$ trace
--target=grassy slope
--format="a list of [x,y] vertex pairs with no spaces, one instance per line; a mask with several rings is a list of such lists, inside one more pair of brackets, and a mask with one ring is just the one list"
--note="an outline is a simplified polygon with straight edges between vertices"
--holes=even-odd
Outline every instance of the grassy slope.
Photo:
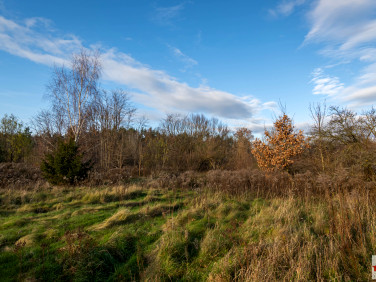
[[366,280],[370,278],[371,255],[376,253],[376,234],[375,203],[365,194],[339,194],[326,198],[304,200],[297,197],[266,199],[246,197],[236,199],[225,195],[183,190],[168,190],[144,189],[134,186],[107,188],[57,188],[37,192],[17,191],[0,191],[0,276],[4,281],[33,279],[50,280],[102,281],[107,280],[201,280],[226,281],[234,279],[243,280],[298,280],[335,279]]

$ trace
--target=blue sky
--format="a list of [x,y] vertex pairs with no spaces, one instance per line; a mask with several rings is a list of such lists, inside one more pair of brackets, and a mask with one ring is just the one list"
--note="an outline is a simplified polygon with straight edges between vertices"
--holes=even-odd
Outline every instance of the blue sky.
[[104,88],[122,88],[128,91],[139,110],[137,114],[146,116],[151,122],[160,120],[167,113],[183,113],[198,112],[217,117],[232,126],[246,126],[258,132],[273,121],[274,113],[278,113],[278,101],[286,105],[287,111],[294,119],[297,125],[302,127],[310,121],[308,108],[310,103],[326,100],[329,105],[341,105],[359,111],[376,103],[376,0],[306,0],[224,1],[220,0],[162,1],[131,0],[85,1],[0,0],[0,116],[12,113],[26,122],[48,104],[43,98],[53,65],[67,63],[71,54],[83,48],[98,49],[102,52],[103,77],[101,83]]

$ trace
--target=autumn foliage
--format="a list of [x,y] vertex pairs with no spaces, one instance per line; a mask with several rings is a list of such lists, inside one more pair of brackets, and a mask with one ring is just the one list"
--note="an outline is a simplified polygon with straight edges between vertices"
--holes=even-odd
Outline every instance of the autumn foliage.
[[265,141],[261,141],[260,139],[256,139],[253,144],[252,153],[255,157],[260,168],[266,171],[279,170],[285,169],[293,163],[293,157],[302,153],[304,149],[309,147],[308,143],[307,143],[302,131],[295,132],[295,130],[291,119],[285,114],[284,114],[275,121],[273,130],[271,131],[265,130]]

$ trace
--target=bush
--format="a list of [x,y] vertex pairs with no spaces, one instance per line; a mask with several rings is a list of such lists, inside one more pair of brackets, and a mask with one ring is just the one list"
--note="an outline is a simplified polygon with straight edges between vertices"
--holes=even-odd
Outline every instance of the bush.
[[285,113],[274,122],[274,127],[272,131],[265,130],[265,142],[258,139],[254,140],[252,152],[255,157],[260,168],[265,171],[280,170],[286,169],[294,162],[292,158],[303,153],[304,149],[309,147],[306,139],[304,136],[302,131],[296,132],[291,120]]
[[82,156],[79,152],[79,147],[73,139],[70,139],[66,142],[60,141],[55,151],[50,154],[47,154],[41,165],[42,175],[52,184],[69,184],[71,185],[86,178],[89,170],[91,166],[89,162],[82,162]]

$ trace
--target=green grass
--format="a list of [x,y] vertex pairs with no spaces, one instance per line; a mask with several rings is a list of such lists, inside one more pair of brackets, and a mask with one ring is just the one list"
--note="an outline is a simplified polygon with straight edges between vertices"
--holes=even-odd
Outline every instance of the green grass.
[[34,280],[47,281],[119,281],[142,280],[175,281],[282,280],[366,280],[370,278],[371,255],[376,253],[376,225],[374,201],[366,195],[337,194],[329,198],[306,199],[296,198],[274,198],[268,199],[247,197],[237,198],[222,194],[202,191],[145,189],[135,186],[130,187],[60,188],[38,191],[0,191],[0,276],[2,281]]

